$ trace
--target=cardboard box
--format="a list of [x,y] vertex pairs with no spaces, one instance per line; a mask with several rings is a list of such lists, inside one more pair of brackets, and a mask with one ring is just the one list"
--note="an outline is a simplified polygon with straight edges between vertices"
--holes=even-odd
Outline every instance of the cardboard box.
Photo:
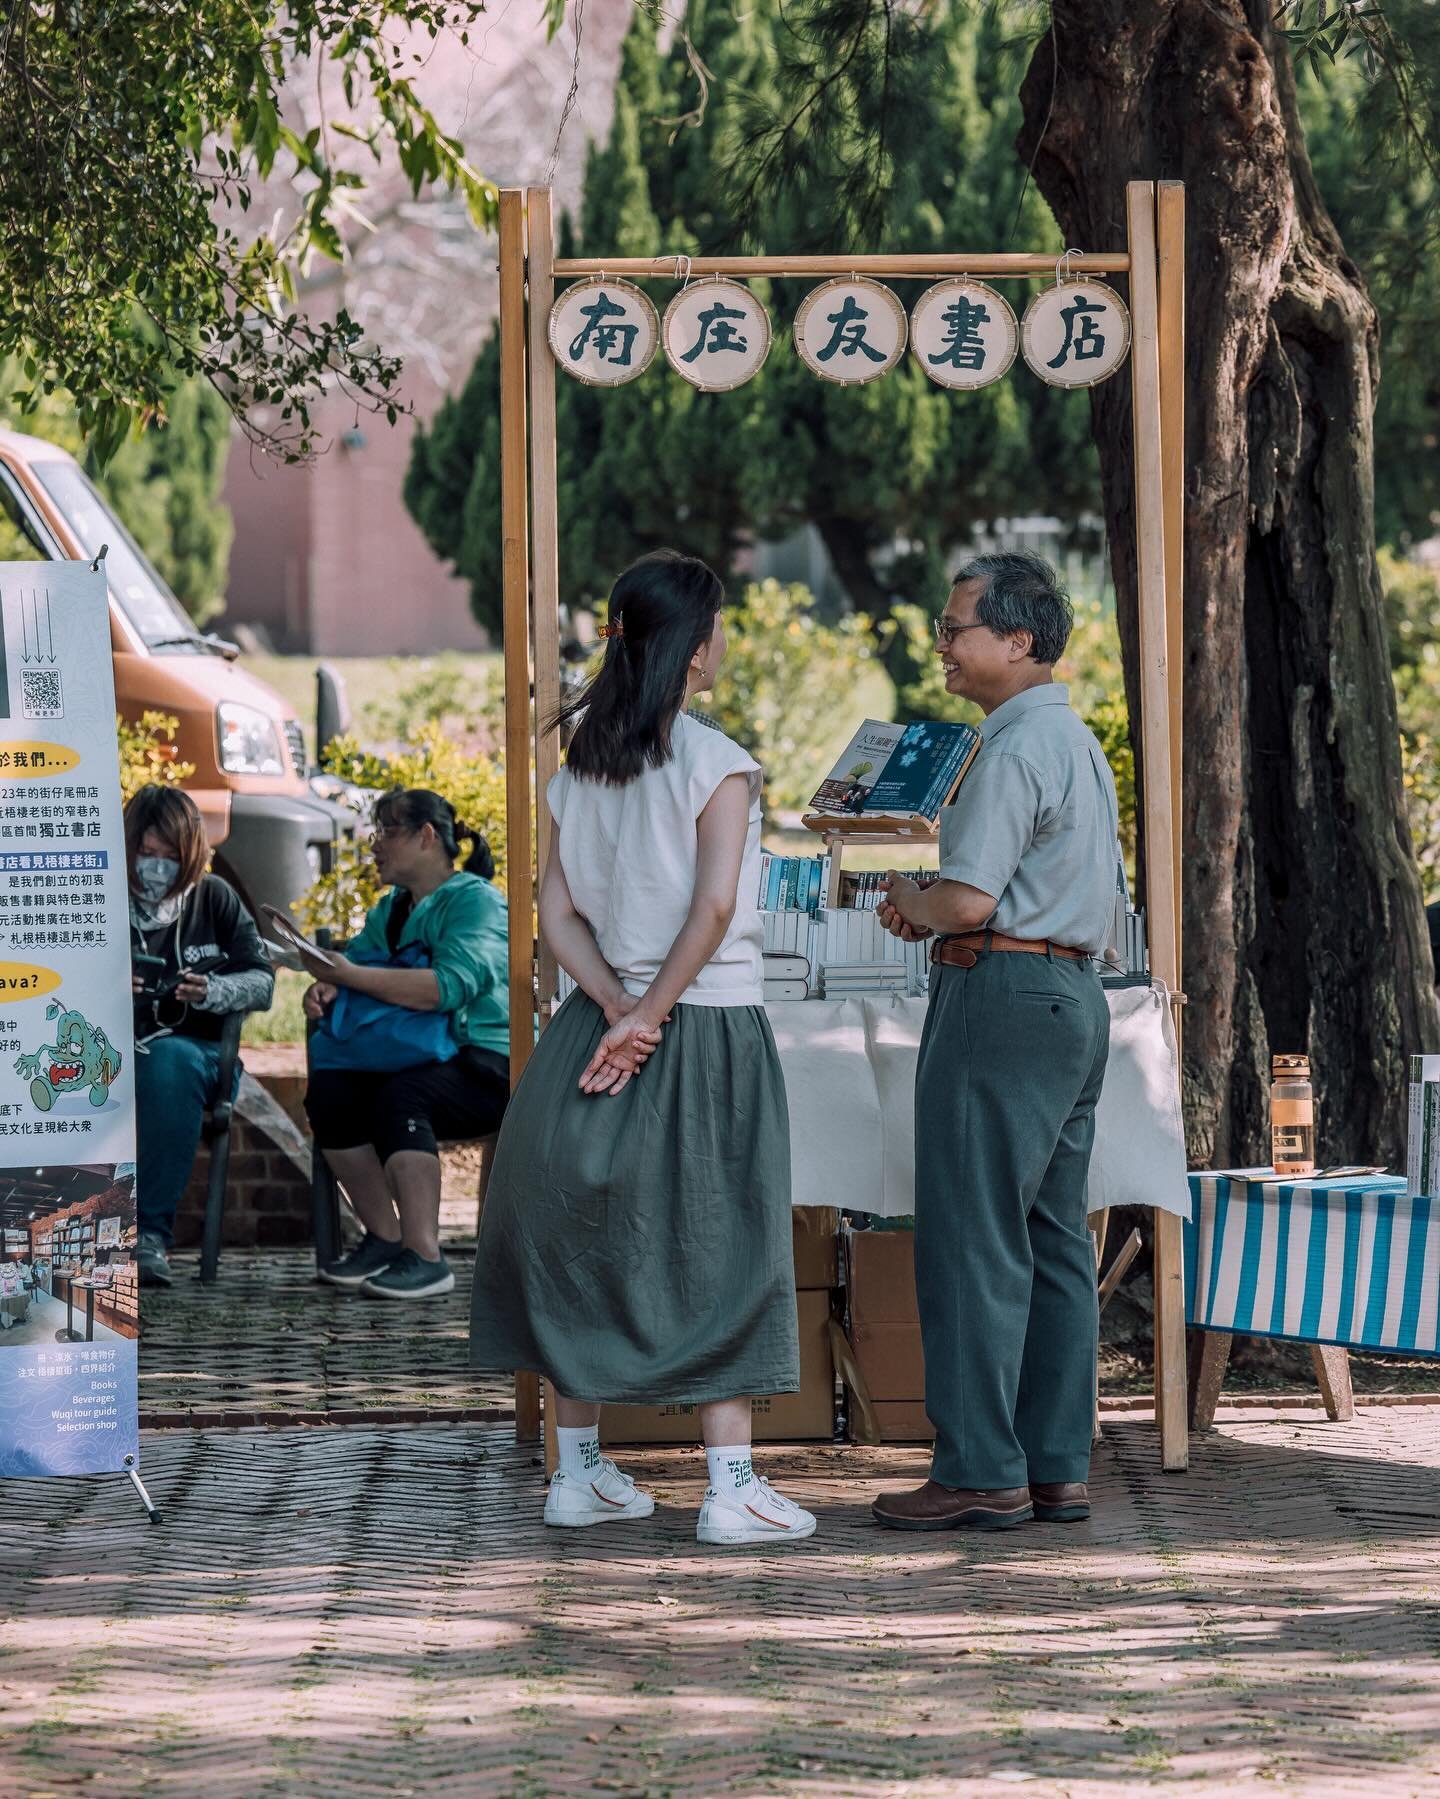
[[913,1320],[872,1323],[861,1321],[852,1323],[849,1338],[857,1366],[871,1401],[918,1401],[923,1399],[925,1370],[918,1318]]
[[837,1208],[801,1206],[792,1208],[792,1230],[796,1291],[830,1289],[839,1285],[839,1212]]
[[925,1411],[923,1403],[914,1401],[884,1401],[875,1403],[873,1408],[882,1443],[929,1442],[934,1441],[935,1431]]
[[924,1411],[924,1366],[915,1283],[913,1230],[845,1232],[849,1339],[858,1373],[874,1409],[882,1441],[925,1441],[934,1437]]
[[[817,1290],[797,1293],[801,1386],[797,1393],[754,1398],[752,1405],[752,1433],[755,1441],[831,1441],[835,1414],[834,1370],[829,1337],[829,1292]],[[629,1444],[699,1443],[701,1436],[698,1405],[663,1404],[654,1406],[620,1405],[604,1406],[599,1427],[604,1445]]]
[[912,1230],[876,1231],[846,1231],[845,1236],[848,1311],[852,1324],[863,1321],[873,1323],[919,1321],[914,1272],[914,1234]]

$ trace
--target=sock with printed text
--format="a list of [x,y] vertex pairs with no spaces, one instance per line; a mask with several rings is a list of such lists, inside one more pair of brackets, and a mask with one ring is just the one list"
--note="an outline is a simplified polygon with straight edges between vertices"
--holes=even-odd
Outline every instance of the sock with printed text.
[[721,1497],[744,1494],[755,1485],[750,1444],[727,1447],[706,1447],[710,1488]]
[[557,1427],[560,1472],[587,1485],[599,1471],[601,1459],[597,1425],[579,1428]]

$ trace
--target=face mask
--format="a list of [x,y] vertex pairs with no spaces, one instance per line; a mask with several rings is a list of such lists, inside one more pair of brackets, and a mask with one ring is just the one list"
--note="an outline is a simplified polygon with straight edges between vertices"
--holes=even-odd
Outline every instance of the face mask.
[[162,902],[178,880],[180,869],[178,861],[173,859],[148,856],[138,856],[135,862],[135,877],[141,896],[152,905]]

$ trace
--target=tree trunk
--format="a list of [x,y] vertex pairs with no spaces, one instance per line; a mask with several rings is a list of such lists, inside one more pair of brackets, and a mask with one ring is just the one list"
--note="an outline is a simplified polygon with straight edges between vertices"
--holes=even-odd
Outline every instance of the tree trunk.
[[[1435,1046],[1440,1029],[1421,891],[1404,806],[1398,731],[1374,545],[1372,415],[1378,371],[1376,314],[1319,198],[1299,125],[1288,51],[1269,26],[1270,0],[1053,0],[1053,31],[1039,43],[1022,91],[1025,121],[1018,145],[1071,244],[1098,251],[1124,245],[1126,179],[1182,179],[1188,185],[1183,870],[1186,1107],[1192,1161],[1221,1166],[1270,1160],[1266,1132],[1269,1053],[1308,1050],[1315,1062],[1320,1156],[1403,1165],[1406,1054]],[[1137,622],[1130,391],[1125,373],[1092,391],[1129,698],[1137,724]]]

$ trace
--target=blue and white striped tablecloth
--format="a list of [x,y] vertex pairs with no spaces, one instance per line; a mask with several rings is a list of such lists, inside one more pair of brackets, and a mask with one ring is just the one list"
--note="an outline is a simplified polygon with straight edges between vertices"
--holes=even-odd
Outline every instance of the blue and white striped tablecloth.
[[1257,1336],[1277,1336],[1312,1342],[1440,1356],[1440,1198],[1407,1198],[1405,1180],[1395,1175],[1340,1181],[1281,1181],[1258,1170],[1250,1179],[1239,1173],[1191,1173],[1192,1217],[1184,1227],[1187,1320],[1194,1326]]

